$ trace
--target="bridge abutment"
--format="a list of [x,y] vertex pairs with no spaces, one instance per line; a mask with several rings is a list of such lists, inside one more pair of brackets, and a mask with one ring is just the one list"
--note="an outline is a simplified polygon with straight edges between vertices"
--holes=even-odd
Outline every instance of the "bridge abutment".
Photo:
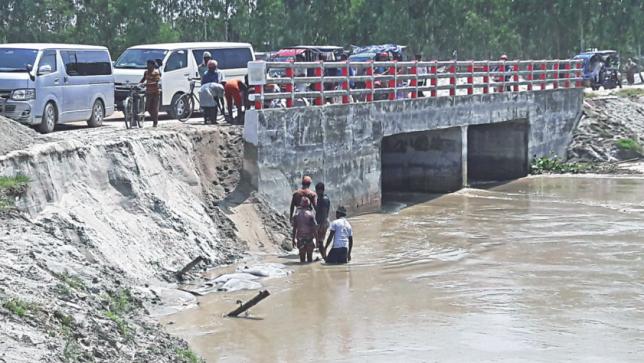
[[379,209],[384,191],[451,192],[472,181],[506,180],[527,175],[530,158],[553,153],[563,158],[574,129],[581,116],[583,89],[560,89],[541,91],[411,99],[284,109],[249,110],[246,114],[244,137],[246,153],[244,157],[244,177],[279,211],[287,211],[292,191],[297,188],[303,175],[310,175],[315,182],[323,181],[335,207],[343,204],[352,212],[364,212]]

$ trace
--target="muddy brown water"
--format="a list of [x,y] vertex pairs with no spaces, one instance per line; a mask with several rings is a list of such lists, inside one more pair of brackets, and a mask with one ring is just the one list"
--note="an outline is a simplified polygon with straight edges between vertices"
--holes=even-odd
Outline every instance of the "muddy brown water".
[[[237,299],[246,300],[257,292],[217,293],[201,298],[199,307],[162,318],[169,331],[188,340],[192,348],[210,362],[327,362],[471,362],[475,361],[532,362],[643,362],[644,354],[644,177],[532,177],[485,189],[466,189],[450,195],[402,198],[400,203],[389,203],[384,213],[365,215],[351,219],[356,240],[353,262],[348,266],[292,265],[294,273],[287,278],[264,281],[272,295],[253,309],[247,319],[222,318],[222,314],[233,309]],[[290,264],[295,260],[274,257],[274,261]]]

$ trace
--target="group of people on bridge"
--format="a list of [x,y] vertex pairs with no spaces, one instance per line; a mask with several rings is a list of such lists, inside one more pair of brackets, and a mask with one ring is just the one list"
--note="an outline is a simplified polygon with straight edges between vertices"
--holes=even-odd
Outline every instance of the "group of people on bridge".
[[[342,264],[350,262],[353,245],[353,237],[352,228],[347,219],[347,209],[340,205],[336,210],[336,219],[329,224],[329,215],[331,208],[331,201],[325,193],[325,184],[320,182],[316,184],[315,191],[311,191],[312,180],[308,175],[302,178],[302,186],[293,193],[289,214],[293,228],[292,233],[292,240],[293,248],[298,247],[300,262],[313,262],[313,254],[316,247],[322,258],[328,264]],[[324,242],[328,230],[329,231],[328,239]]]

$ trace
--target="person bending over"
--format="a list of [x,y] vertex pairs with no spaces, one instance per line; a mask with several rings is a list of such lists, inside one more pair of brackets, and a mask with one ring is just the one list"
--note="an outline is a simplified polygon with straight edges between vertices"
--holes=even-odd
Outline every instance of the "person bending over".
[[310,200],[307,198],[302,198],[300,206],[297,209],[292,219],[293,231],[293,235],[292,240],[294,249],[296,246],[299,250],[300,263],[304,263],[305,261],[313,262],[314,240],[317,227],[314,214],[310,209]]
[[326,252],[332,241],[333,244],[331,249],[328,253],[325,261],[329,264],[344,264],[351,261],[351,255],[353,244],[352,228],[346,217],[347,213],[345,207],[341,206],[336,210],[336,220],[331,223],[330,228],[330,233],[323,251]]

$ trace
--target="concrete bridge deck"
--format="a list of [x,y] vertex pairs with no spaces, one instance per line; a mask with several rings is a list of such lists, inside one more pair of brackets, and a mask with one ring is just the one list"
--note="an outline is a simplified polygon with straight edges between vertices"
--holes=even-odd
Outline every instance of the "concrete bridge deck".
[[298,185],[303,175],[311,175],[315,182],[324,181],[335,206],[344,205],[354,212],[367,212],[381,207],[382,193],[390,191],[445,192],[455,191],[473,181],[507,180],[527,175],[529,162],[535,156],[555,154],[563,157],[582,112],[583,89],[571,88],[539,91],[469,95],[454,97],[438,97],[280,109],[251,110],[247,112],[244,133],[245,146],[244,177],[278,209],[287,210],[291,193]]

